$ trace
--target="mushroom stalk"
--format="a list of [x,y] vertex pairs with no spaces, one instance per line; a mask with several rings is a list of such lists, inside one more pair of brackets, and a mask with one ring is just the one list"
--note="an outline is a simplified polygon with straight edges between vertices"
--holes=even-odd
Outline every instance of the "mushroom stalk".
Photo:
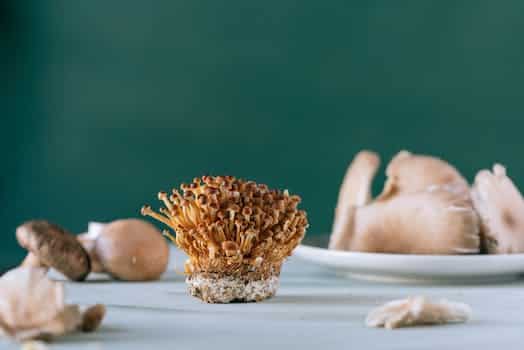
[[377,154],[369,151],[360,151],[351,163],[347,170],[339,193],[337,205],[335,211],[335,215],[332,232],[329,244],[329,249],[342,250],[348,249],[348,245],[351,238],[351,228],[353,224],[353,218],[356,208],[368,204],[371,200],[371,190],[372,182],[380,164],[380,159]]

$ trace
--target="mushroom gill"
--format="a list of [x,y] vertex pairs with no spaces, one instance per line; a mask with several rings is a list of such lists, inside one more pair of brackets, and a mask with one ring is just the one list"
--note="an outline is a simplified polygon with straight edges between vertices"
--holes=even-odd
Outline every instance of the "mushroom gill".
[[501,164],[495,164],[491,173],[489,170],[481,170],[476,176],[471,193],[475,208],[479,214],[481,221],[481,228],[482,248],[489,254],[524,253],[524,200],[521,193],[511,180],[506,174],[506,170]]

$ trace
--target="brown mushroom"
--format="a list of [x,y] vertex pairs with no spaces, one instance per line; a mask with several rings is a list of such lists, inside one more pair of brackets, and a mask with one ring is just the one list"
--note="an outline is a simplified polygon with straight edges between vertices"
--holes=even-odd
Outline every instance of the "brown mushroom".
[[43,220],[29,221],[18,227],[16,231],[16,236],[20,245],[29,251],[29,255],[24,262],[24,266],[42,266],[51,267],[62,273],[71,280],[80,281],[84,280],[91,270],[90,260],[88,255],[82,246],[71,233],[57,225]]
[[160,278],[167,268],[169,257],[169,247],[159,230],[149,223],[145,221],[137,219],[123,219],[114,221],[104,226],[96,238],[92,252],[101,266],[101,270],[108,273],[113,277],[118,279],[131,281],[154,280]]
[[491,254],[520,253],[524,253],[524,200],[520,192],[509,177],[506,174],[506,170],[501,164],[495,164],[492,172],[485,170],[480,171],[476,176],[474,184],[472,188],[472,197],[475,208],[479,214],[481,219],[481,234],[483,245],[483,250]]

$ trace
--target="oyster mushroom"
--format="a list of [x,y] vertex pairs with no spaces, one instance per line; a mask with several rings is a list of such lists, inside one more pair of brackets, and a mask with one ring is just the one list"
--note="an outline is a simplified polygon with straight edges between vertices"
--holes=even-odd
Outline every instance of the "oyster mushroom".
[[371,311],[366,318],[366,325],[369,327],[383,327],[389,329],[422,325],[428,325],[465,322],[471,317],[471,308],[465,304],[446,300],[442,300],[435,302],[429,300],[424,297],[418,296],[416,297],[410,297],[406,299],[392,301]]
[[[390,184],[379,198],[366,205],[353,205],[357,196],[353,194],[340,195],[338,207],[346,211],[338,211],[329,247],[335,249],[370,252],[422,254],[449,254],[478,253],[480,242],[478,217],[472,206],[468,193],[464,190],[460,175],[441,161],[425,156],[414,156],[402,151],[390,165]],[[420,164],[429,163],[431,168],[444,167],[443,173],[455,174],[453,182],[447,183],[443,181],[438,182],[439,176],[428,176],[426,180],[414,182],[412,188],[406,180],[411,174],[406,171],[410,166],[405,164],[398,167],[399,162],[404,163],[410,159],[415,162],[415,173],[424,169]],[[369,193],[371,182],[378,164],[364,162],[360,153],[347,171],[350,176],[366,173],[366,180],[361,182],[363,188],[354,188],[353,191]],[[448,184],[459,184],[459,190],[454,186],[448,186]],[[358,167],[367,171],[356,171]]]
[[481,219],[481,233],[483,248],[489,254],[524,253],[524,200],[520,192],[509,177],[506,174],[506,170],[501,164],[495,164],[492,172],[485,170],[480,171],[476,176],[471,192],[474,205]]
[[91,270],[91,266],[89,256],[82,246],[73,235],[64,229],[57,225],[43,220],[33,220],[25,223],[17,228],[16,235],[17,240],[20,245],[30,252],[22,264],[25,266],[34,267],[40,266],[51,267],[62,273],[71,280],[80,281],[84,280]]
[[471,254],[479,252],[480,243],[478,218],[470,203],[461,196],[441,188],[406,194],[392,197],[386,200],[379,200],[367,206],[357,208],[353,214],[349,247],[351,251],[415,254]]
[[150,206],[144,206],[141,211],[143,215],[148,215],[165,224],[176,232],[176,238],[168,231],[163,232],[190,257],[185,266],[187,276],[186,281],[190,294],[210,303],[218,303],[259,301],[273,296],[278,288],[281,267],[285,260],[302,239],[308,225],[306,212],[296,209],[301,200],[299,196],[290,195],[288,191],[272,190],[265,185],[228,176],[204,176],[200,178],[195,178],[191,184],[181,184],[182,193],[175,189],[172,196],[168,196],[163,192],[159,192],[159,198],[165,205],[158,213],[152,210]]
[[425,155],[419,155],[413,154],[407,151],[400,151],[389,163],[386,170],[387,179],[382,193],[379,197],[379,199],[385,198],[394,195],[399,195],[405,193],[412,193],[436,186],[443,186],[450,190],[465,194],[469,194],[469,184],[456,168],[444,161],[438,158]]
[[[95,328],[84,327],[84,319],[92,320],[91,311],[89,317],[84,317],[78,305],[69,305],[64,302],[64,286],[59,282],[53,281],[48,278],[45,269],[20,267],[9,271],[0,278],[0,333],[18,340],[37,339],[47,339],[84,328],[91,331]],[[101,317],[96,323],[100,323]]]
[[347,170],[340,190],[337,205],[335,211],[335,215],[332,232],[329,244],[329,249],[342,250],[348,249],[350,234],[347,230],[352,226],[350,221],[353,217],[352,212],[358,207],[368,204],[371,200],[371,188],[373,179],[380,165],[380,158],[376,153],[368,151],[361,151],[354,158]]

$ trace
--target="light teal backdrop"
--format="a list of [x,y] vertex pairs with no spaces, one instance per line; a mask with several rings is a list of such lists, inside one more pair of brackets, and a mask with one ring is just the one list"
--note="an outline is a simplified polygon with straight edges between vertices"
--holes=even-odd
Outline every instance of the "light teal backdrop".
[[1,233],[0,266],[16,263],[23,253],[14,240],[14,228],[24,220],[37,217],[52,220],[80,233],[89,221],[135,216],[143,203],[156,204],[155,193],[201,174],[234,174],[288,189],[301,195],[311,222],[310,234],[328,231],[341,177],[353,154],[363,148],[375,149],[388,159],[401,148],[439,155],[457,165],[470,180],[477,169],[490,166],[495,160],[506,164],[518,184],[524,187],[524,163],[520,157],[523,144],[524,3],[520,1],[261,1],[12,1],[4,3],[2,57],[6,88],[1,99],[3,110],[0,138],[2,160],[0,222]]

